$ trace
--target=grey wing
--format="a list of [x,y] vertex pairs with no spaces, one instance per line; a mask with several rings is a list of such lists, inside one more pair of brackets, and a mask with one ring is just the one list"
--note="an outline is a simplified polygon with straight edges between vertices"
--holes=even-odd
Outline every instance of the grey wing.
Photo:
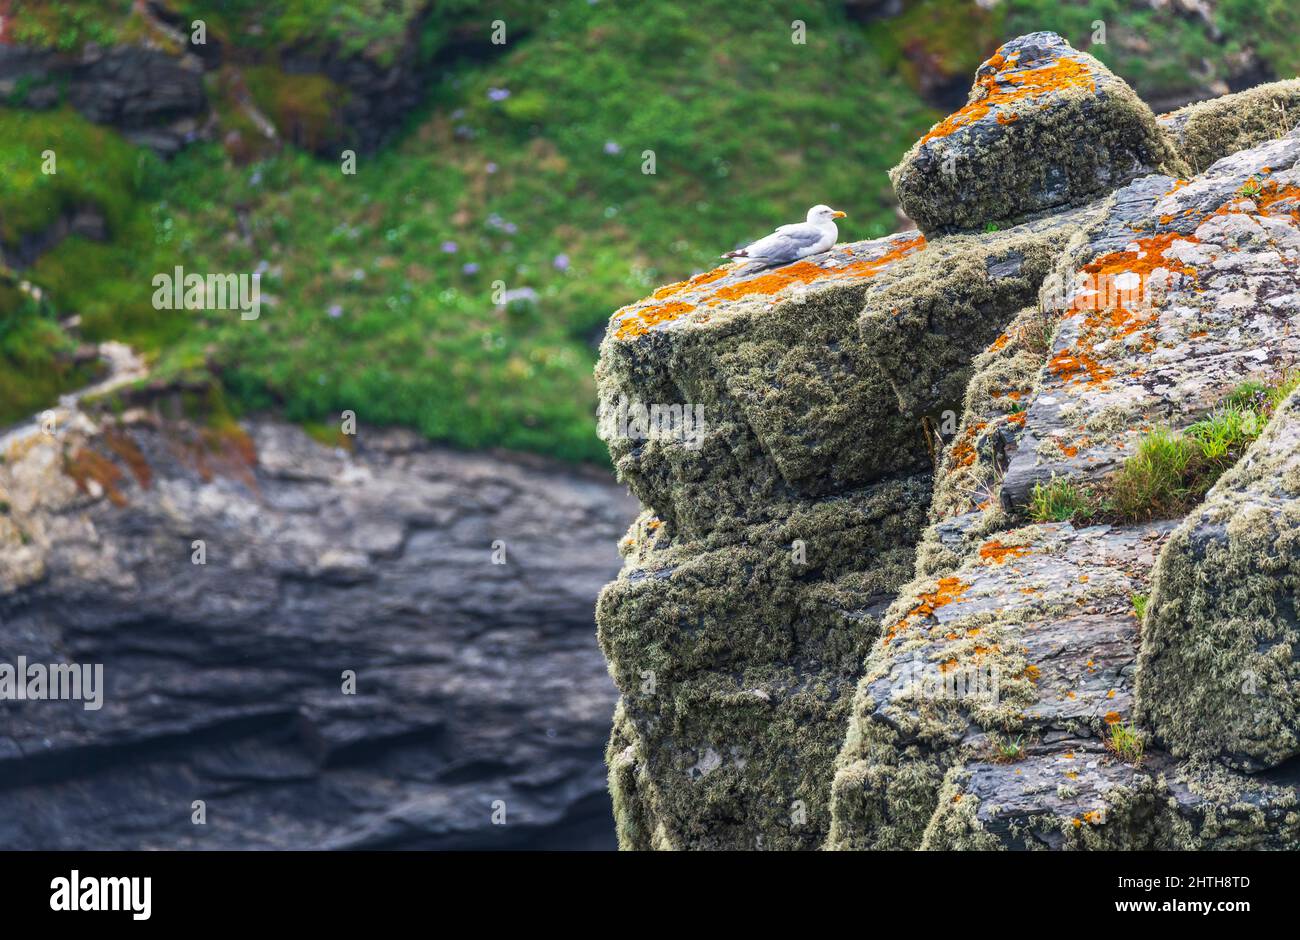
[[804,224],[793,224],[780,227],[773,233],[749,246],[746,251],[750,258],[763,258],[775,261],[782,260],[793,260],[799,257],[801,252],[817,244],[823,237],[823,233],[814,227]]

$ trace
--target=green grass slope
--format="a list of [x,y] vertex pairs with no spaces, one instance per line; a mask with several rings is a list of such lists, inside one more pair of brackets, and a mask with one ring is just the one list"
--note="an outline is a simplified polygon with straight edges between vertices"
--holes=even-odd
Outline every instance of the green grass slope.
[[[896,226],[886,170],[940,114],[921,99],[918,52],[967,75],[998,41],[1031,28],[1059,28],[1078,44],[1094,7],[1112,10],[1115,3],[1059,4],[1015,0],[990,12],[953,0],[920,0],[896,20],[856,25],[835,4],[715,0],[649,3],[567,0],[520,12],[508,44],[493,55],[449,55],[453,39],[484,42],[492,17],[459,0],[441,0],[421,27],[428,55],[441,55],[427,103],[396,143],[344,175],[339,162],[286,148],[249,164],[217,143],[197,144],[167,165],[66,110],[36,113],[0,108],[0,238],[14,240],[78,204],[100,205],[110,229],[106,243],[71,236],[16,276],[44,288],[44,301],[0,286],[0,425],[25,416],[84,375],[70,367],[54,318],[79,313],[85,339],[124,339],[151,356],[159,374],[211,378],[234,410],[274,408],[302,422],[330,422],[348,408],[364,423],[401,424],[462,447],[505,446],[581,460],[605,459],[594,433],[593,343],[610,312],[661,284],[716,265],[719,253],[825,202],[850,212],[840,229],[845,241],[880,236]],[[255,85],[288,95],[309,79],[278,75],[262,51],[301,40],[383,58],[422,6],[413,2],[349,4],[303,0],[274,5],[173,0],[182,16],[208,15],[223,43],[245,43]],[[180,265],[194,273],[262,271],[263,310],[259,321],[241,321],[238,311],[154,311],[152,277]],[[129,34],[135,27],[91,18],[66,2],[60,15],[87,35]],[[240,121],[213,74],[208,80],[224,128]],[[40,153],[52,147],[59,155],[58,178],[40,175]],[[791,42],[795,18],[806,23],[806,44]],[[651,151],[656,172],[642,172]]]

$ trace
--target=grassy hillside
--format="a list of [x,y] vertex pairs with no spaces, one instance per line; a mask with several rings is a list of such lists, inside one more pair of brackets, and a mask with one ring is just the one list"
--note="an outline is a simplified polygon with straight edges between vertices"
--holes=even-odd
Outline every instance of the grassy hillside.
[[[170,6],[186,17],[203,14],[221,41],[248,47],[245,69],[267,96],[301,94],[312,79],[279,74],[263,52],[298,40],[386,59],[404,25],[417,22],[425,55],[438,59],[427,102],[392,147],[358,159],[356,175],[344,175],[338,161],[285,148],[252,161],[216,142],[194,145],[167,165],[66,109],[39,113],[0,108],[0,239],[10,246],[69,206],[100,205],[112,237],[104,244],[72,236],[16,276],[44,289],[41,302],[0,280],[0,425],[32,412],[85,374],[69,365],[54,317],[78,313],[85,339],[124,338],[152,356],[160,373],[211,377],[234,410],[274,407],[303,422],[323,422],[349,408],[364,422],[403,424],[459,446],[523,448],[575,459],[604,459],[593,429],[592,345],[609,313],[658,284],[713,266],[719,253],[822,201],[847,210],[842,239],[885,235],[896,223],[886,170],[941,113],[921,97],[922,62],[966,76],[1002,38],[1034,28],[1056,28],[1085,45],[1095,7],[1123,24],[1115,2],[1066,5],[1014,0],[992,12],[952,0],[915,2],[899,19],[859,25],[833,4],[716,0],[645,3],[576,0],[518,7],[505,49],[482,49],[488,19],[462,0],[437,3],[437,15],[421,20],[418,2],[298,0],[276,5],[178,0]],[[263,316],[250,323],[233,312],[154,311],[151,278],[178,265],[195,272],[263,272]],[[43,43],[64,46],[58,23],[77,21],[80,36],[130,34],[129,17],[104,5],[43,4]],[[240,121],[213,74],[209,91],[225,127]],[[57,177],[40,174],[40,153],[50,147],[60,155]],[[480,44],[473,55],[455,55],[453,43],[469,37]],[[792,19],[807,23],[806,45],[791,43]],[[509,292],[510,304],[494,304],[494,282]],[[655,173],[643,173],[646,150],[654,153]],[[1281,36],[1279,62],[1296,52]],[[1187,55],[1201,55],[1189,32]],[[1224,2],[1226,17],[1246,9]]]

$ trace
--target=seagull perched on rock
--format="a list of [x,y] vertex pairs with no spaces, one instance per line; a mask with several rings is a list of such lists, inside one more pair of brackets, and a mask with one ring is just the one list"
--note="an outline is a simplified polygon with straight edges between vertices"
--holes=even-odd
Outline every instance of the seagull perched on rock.
[[807,211],[806,222],[782,225],[771,234],[743,248],[726,253],[721,257],[768,266],[782,264],[826,251],[836,243],[839,234],[834,219],[846,217],[846,212],[834,210],[825,205],[817,205]]

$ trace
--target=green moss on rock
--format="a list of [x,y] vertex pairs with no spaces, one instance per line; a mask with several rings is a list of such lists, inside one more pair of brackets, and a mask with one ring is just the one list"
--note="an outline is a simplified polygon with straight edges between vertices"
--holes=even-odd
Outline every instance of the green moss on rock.
[[644,759],[634,730],[620,701],[615,708],[613,728],[605,756],[608,769],[608,781],[619,847],[625,850],[650,850],[653,846],[652,814],[648,805],[649,798]]
[[1245,91],[1190,105],[1159,118],[1159,124],[1169,135],[1192,172],[1201,173],[1223,157],[1284,136],[1300,123],[1300,78],[1257,86]]
[[931,242],[926,251],[909,256],[876,279],[868,291],[859,325],[866,350],[893,387],[901,414],[929,417],[941,424],[943,410],[959,409],[972,373],[972,361],[1000,336],[1018,311],[1037,299],[1039,288],[1070,238],[1097,213],[1095,209],[1081,209],[994,233],[952,236]]
[[1138,714],[1176,756],[1216,758],[1249,771],[1272,767],[1300,753],[1300,614],[1296,600],[1300,582],[1300,394],[1293,393],[1278,409],[1266,430],[1233,469],[1223,476],[1207,496],[1205,503],[1180,525],[1161,554],[1149,600],[1139,668]]
[[963,558],[994,533],[1011,525],[1001,505],[998,488],[1008,446],[1020,436],[1026,416],[1025,410],[1034,393],[1055,326],[1055,318],[1033,306],[1024,308],[971,364],[972,377],[967,387],[960,421],[943,450],[936,475],[935,494],[928,526],[918,546],[917,575],[937,577],[955,570]]
[[817,848],[829,827],[829,784],[858,670],[878,629],[878,616],[912,568],[912,544],[929,501],[928,476],[921,475],[787,508],[784,518],[748,526],[734,541],[716,532],[700,539],[677,538],[669,525],[645,513],[634,525],[624,546],[627,563],[619,578],[604,589],[597,604],[598,636],[623,697],[609,751],[611,783],[623,846],[643,848],[656,843],[684,848]]

